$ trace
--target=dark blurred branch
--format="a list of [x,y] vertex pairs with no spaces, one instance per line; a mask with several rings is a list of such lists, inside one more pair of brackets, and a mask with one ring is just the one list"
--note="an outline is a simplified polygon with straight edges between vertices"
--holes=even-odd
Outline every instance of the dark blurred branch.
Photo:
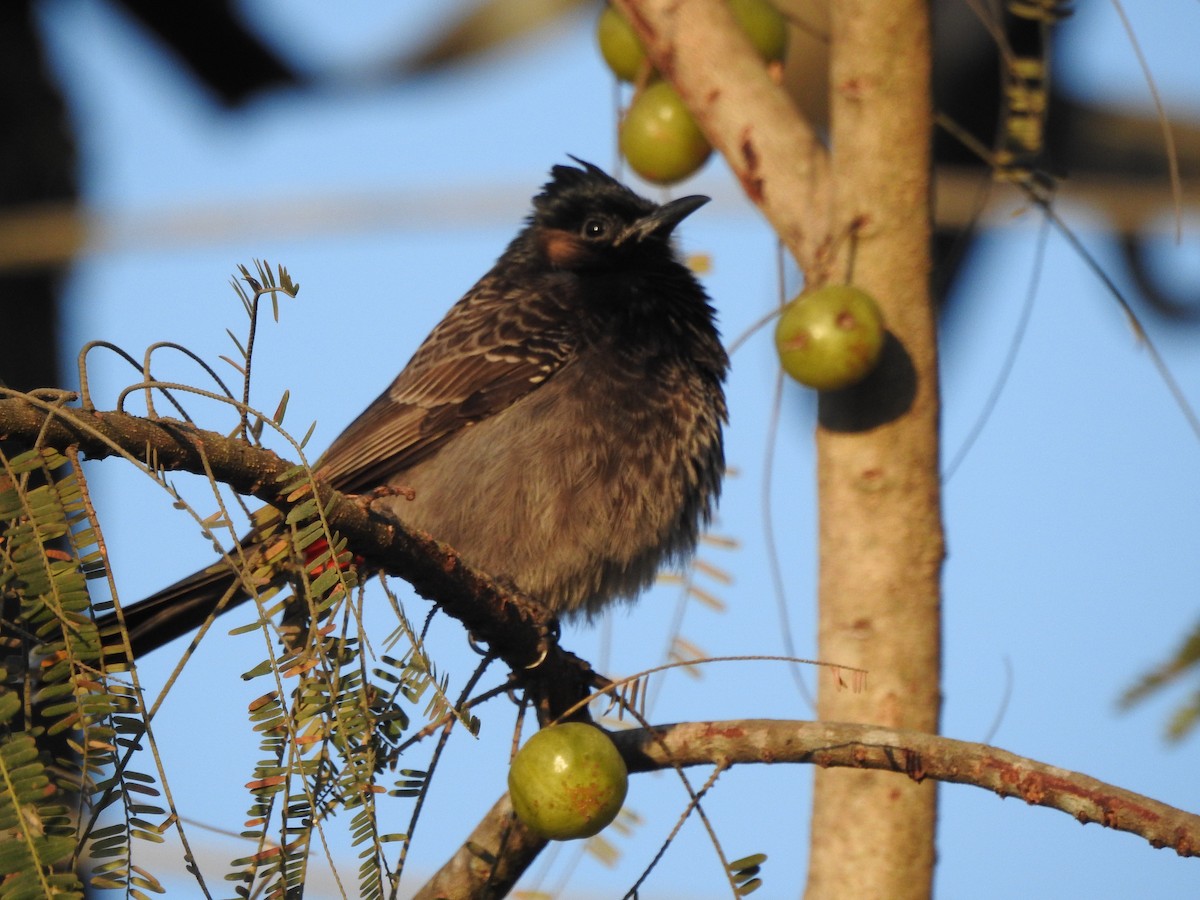
[[231,107],[239,106],[261,92],[282,87],[295,87],[300,80],[290,63],[274,52],[241,18],[238,4],[230,0],[175,0],[169,4],[157,0],[116,0],[132,13],[151,34],[187,68],[198,83],[209,89],[222,104]]
[[[31,0],[10,0],[0,4],[0,220],[22,209],[47,205],[71,208],[77,196],[75,143],[62,95],[40,39],[37,17]],[[59,288],[70,254],[17,270],[0,271],[0,382],[19,389],[55,383],[58,377]],[[23,235],[0,234],[1,246]]]
[[[449,185],[437,190],[406,190],[302,196],[293,194],[208,206],[183,206],[129,215],[80,211],[66,203],[29,205],[0,212],[0,271],[22,269],[67,261],[80,253],[105,254],[160,251],[266,237],[355,233],[380,228],[452,228],[486,219],[507,223],[513,204],[524,202],[529,191],[515,183],[509,187],[479,183],[468,190]],[[1068,206],[1085,206],[1097,211],[1115,231],[1132,238],[1171,234],[1164,224],[1170,212],[1169,186],[1164,176],[1082,173],[1059,184],[1055,200]],[[1031,221],[1012,216],[1028,202],[1014,185],[993,184],[990,175],[976,167],[945,165],[935,173],[935,223],[942,228],[961,228],[972,224],[991,228],[1020,227]],[[698,187],[718,201],[735,203],[732,189],[716,180]],[[1200,181],[1185,181],[1183,199],[1186,212],[1200,209]],[[977,196],[987,189],[991,193],[981,209]],[[447,192],[456,196],[452,203],[446,200]]]
[[546,31],[566,16],[595,5],[591,0],[482,0],[459,9],[447,8],[446,20],[431,37],[423,41],[415,53],[404,55],[393,64],[394,71],[403,78],[477,63],[480,56],[501,51],[531,40],[540,32]]

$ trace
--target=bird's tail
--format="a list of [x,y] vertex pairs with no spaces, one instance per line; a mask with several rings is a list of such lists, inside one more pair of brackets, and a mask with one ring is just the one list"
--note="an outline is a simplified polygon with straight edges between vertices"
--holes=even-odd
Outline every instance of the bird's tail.
[[198,628],[212,619],[246,602],[252,595],[248,585],[265,600],[286,582],[305,578],[317,578],[330,568],[346,569],[354,561],[342,546],[335,555],[326,537],[306,534],[302,549],[296,548],[280,513],[266,505],[252,514],[253,527],[227,557],[175,583],[145,599],[122,608],[120,616],[114,611],[99,617],[97,623],[107,659],[116,662],[126,661],[126,637],[134,660]]
[[237,606],[249,599],[237,574],[227,565],[222,563],[200,570],[145,599],[122,608],[120,619],[115,611],[100,617],[97,623],[107,656],[119,658],[125,655],[125,636],[119,623],[123,619],[130,649],[135,659],[181,636],[197,629],[211,618]]

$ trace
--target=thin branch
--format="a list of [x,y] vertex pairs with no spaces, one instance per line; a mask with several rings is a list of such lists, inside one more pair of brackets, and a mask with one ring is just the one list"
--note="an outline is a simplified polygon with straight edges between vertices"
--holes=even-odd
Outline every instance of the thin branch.
[[414,896],[414,900],[431,900],[448,897],[468,897],[484,900],[506,897],[517,880],[547,844],[547,840],[536,835],[516,818],[507,792],[496,802],[457,851]]
[[772,763],[809,763],[824,767],[840,767],[898,772],[918,781],[928,778],[943,782],[971,785],[1068,814],[1083,824],[1094,823],[1143,837],[1155,848],[1171,848],[1181,856],[1200,856],[1200,816],[1081,774],[1023,757],[991,746],[922,733],[856,724],[754,719],[684,723],[655,727],[653,736],[645,728],[611,734],[632,772],[656,770],[681,765]]
[[[559,648],[550,637],[557,631],[553,616],[527,596],[503,587],[466,564],[452,549],[389,518],[373,515],[366,501],[339,493],[318,480],[314,491],[332,529],[347,540],[370,564],[409,582],[419,594],[438,603],[445,612],[463,623],[476,640],[487,643],[513,671],[526,672],[536,666],[536,677],[560,685],[586,683],[591,679],[589,665]],[[76,447],[90,460],[122,455],[143,461],[154,460],[159,469],[211,476],[241,494],[252,496],[286,511],[309,496],[288,497],[285,482],[278,479],[294,467],[274,453],[176,420],[142,418],[118,412],[84,412],[0,389],[0,420],[0,437],[61,448]]]

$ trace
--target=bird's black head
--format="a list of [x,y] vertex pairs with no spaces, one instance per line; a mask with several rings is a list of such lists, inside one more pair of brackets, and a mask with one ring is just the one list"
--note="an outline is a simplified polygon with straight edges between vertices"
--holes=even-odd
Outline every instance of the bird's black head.
[[660,205],[638,195],[594,165],[572,157],[581,167],[558,165],[551,170],[552,178],[534,200],[534,209],[529,221],[542,259],[556,269],[576,270],[628,265],[639,256],[646,255],[660,259],[671,254],[669,243],[672,231],[688,215],[707,203],[709,198],[701,196],[688,196]]

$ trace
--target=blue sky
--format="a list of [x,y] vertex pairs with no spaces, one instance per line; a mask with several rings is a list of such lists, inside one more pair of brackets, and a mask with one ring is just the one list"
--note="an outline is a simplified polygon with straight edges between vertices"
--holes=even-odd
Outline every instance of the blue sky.
[[[270,98],[232,115],[220,113],[103,3],[52,0],[44,17],[81,139],[86,202],[113,229],[111,241],[82,256],[69,283],[66,356],[90,339],[111,339],[136,354],[154,340],[178,340],[212,361],[232,350],[225,328],[244,334],[244,319],[227,279],[256,256],[287,264],[303,288],[277,325],[260,330],[255,399],[265,409],[290,388],[289,425],[299,435],[316,419],[316,453],[385,386],[444,310],[485,271],[518,227],[549,167],[573,153],[608,167],[614,159],[612,85],[592,46],[589,16],[565,23],[552,39],[444,76],[396,87],[344,88],[305,98]],[[984,431],[945,490],[947,528],[944,733],[981,741],[1001,716],[993,744],[1200,811],[1195,738],[1176,748],[1164,745],[1160,729],[1179,692],[1120,715],[1114,699],[1144,669],[1165,655],[1195,618],[1200,570],[1200,447],[1113,303],[1059,236],[1052,236],[1017,365]],[[1140,841],[967,787],[942,787],[937,893],[944,898],[1182,896],[1196,885],[1198,865]],[[784,652],[762,544],[762,467],[777,369],[767,333],[737,352],[730,382],[729,479],[716,532],[740,540],[739,550],[705,548],[705,559],[731,572],[731,585],[708,584],[728,605],[724,613],[689,608],[684,634],[711,655]],[[259,752],[242,710],[263,688],[239,679],[259,649],[222,633],[211,634],[154,722],[181,812],[192,821],[238,831],[250,799],[243,788]],[[943,339],[944,438],[950,459],[979,415],[1010,345],[1033,272],[1038,228],[1031,214],[986,233],[960,288],[968,302]],[[714,269],[705,281],[732,339],[776,304],[774,238],[717,161],[681,190],[717,198],[681,230],[685,249],[711,254]],[[314,71],[370,72],[397,43],[416,43],[447,5],[363,2],[352,7],[261,0],[247,5],[265,33]],[[802,885],[812,773],[801,766],[727,772],[706,805],[730,856],[768,852],[764,896],[796,896]],[[212,550],[152,483],[105,462],[91,471],[120,588],[127,603],[207,561]],[[797,651],[813,656],[815,565],[811,396],[786,386],[771,497]],[[416,868],[436,866],[502,790],[513,707],[501,700],[482,710],[484,734],[454,741],[414,846]],[[654,719],[812,716],[779,664],[711,667],[700,681],[673,674],[662,683]],[[1111,5],[1090,3],[1065,24],[1061,78],[1080,95],[1148,109],[1148,93]],[[1200,5],[1182,0],[1126,3],[1172,114],[1200,119],[1191,36],[1200,33]],[[564,644],[618,674],[660,663],[677,594],[661,587],[599,629],[567,629]],[[628,801],[644,818],[615,871],[586,858],[575,868],[568,895],[614,896],[631,884],[686,802],[670,775],[635,778]],[[692,821],[641,895],[654,898],[727,896],[715,856]],[[1200,332],[1150,328],[1192,402],[1200,404]],[[434,628],[435,658],[459,686],[474,665],[455,624],[443,618]],[[1100,218],[1078,206],[1062,212],[1088,245],[1122,278]],[[134,378],[110,359],[96,358],[92,386],[101,406]],[[215,857],[207,877],[220,888],[224,861],[246,852],[233,838],[192,828]],[[1186,246],[1165,253],[1196,284],[1196,216],[1192,210]],[[544,888],[553,887],[577,851],[567,846],[550,859]],[[159,685],[172,664],[169,653],[144,665],[144,681]],[[342,835],[338,858],[351,882],[357,861]],[[387,830],[403,829],[409,808],[397,804]],[[224,672],[207,691],[198,672]]]

